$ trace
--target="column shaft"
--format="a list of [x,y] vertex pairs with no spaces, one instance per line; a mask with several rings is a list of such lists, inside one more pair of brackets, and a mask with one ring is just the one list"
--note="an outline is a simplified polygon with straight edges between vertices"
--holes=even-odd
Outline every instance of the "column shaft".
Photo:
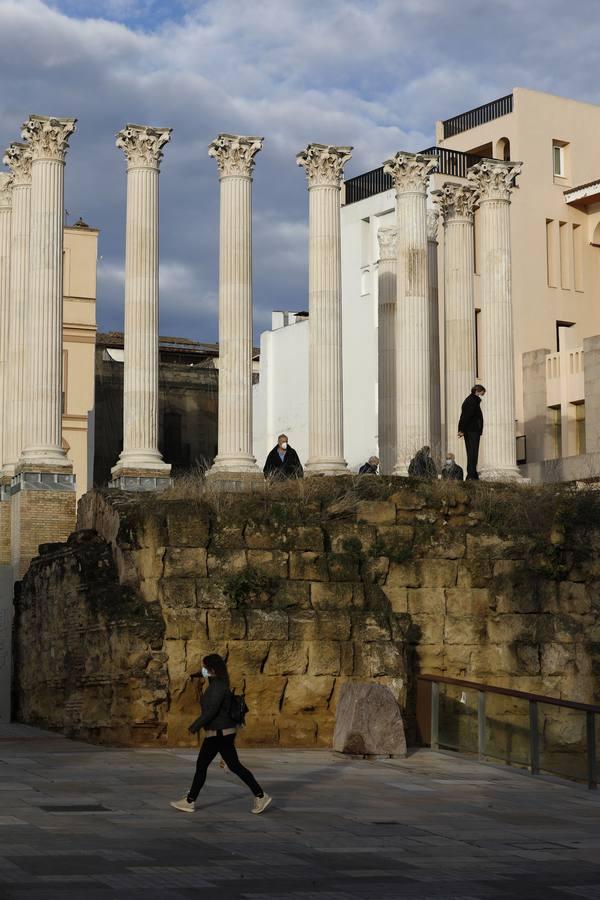
[[429,322],[430,330],[429,337],[431,384],[431,448],[433,457],[439,462],[445,449],[443,446],[441,424],[441,389],[440,366],[439,298],[438,279],[438,246],[436,234],[437,230],[437,214],[430,211],[428,215],[428,238],[427,249],[428,271],[429,309]]
[[396,459],[396,364],[395,341],[396,291],[396,257],[397,229],[380,227],[378,233],[380,252],[378,271],[378,435],[380,466],[380,474],[391,475]]
[[12,179],[8,174],[0,173],[0,474],[5,461],[5,447],[7,439],[6,401],[8,397],[7,390],[8,358],[10,327],[10,258],[12,203]]

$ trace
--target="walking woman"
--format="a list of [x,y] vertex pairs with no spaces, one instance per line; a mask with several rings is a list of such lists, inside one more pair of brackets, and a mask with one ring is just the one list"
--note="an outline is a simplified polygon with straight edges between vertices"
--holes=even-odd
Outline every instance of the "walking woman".
[[210,654],[203,659],[202,675],[208,682],[208,686],[201,698],[201,714],[188,729],[191,734],[197,733],[201,728],[205,728],[205,738],[199,752],[194,778],[187,796],[178,801],[171,801],[171,807],[184,812],[194,812],[196,808],[196,800],[205,782],[208,767],[217,754],[220,754],[230,771],[237,775],[251,790],[255,798],[251,813],[259,814],[265,811],[273,799],[264,792],[250,771],[243,766],[239,760],[235,746],[235,739],[237,726],[230,713],[231,692],[229,688],[229,677],[225,661],[217,654]]

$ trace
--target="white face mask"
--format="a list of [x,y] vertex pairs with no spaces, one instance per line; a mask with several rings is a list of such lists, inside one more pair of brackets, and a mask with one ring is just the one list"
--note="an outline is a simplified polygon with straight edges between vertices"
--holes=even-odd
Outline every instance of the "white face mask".
[[282,442],[281,447],[282,450],[286,450],[288,446],[288,445],[287,441],[283,441],[285,442]]
[[454,461],[450,458],[446,458],[446,463],[447,465],[451,465],[453,462]]
[[209,677],[209,673],[207,669],[204,667],[202,667],[201,673],[204,678],[208,678]]

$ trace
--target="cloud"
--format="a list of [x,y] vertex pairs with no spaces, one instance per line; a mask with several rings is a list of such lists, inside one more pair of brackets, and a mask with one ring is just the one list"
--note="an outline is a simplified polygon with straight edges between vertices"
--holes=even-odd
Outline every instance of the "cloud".
[[595,71],[600,26],[596,0],[579,0],[575,11],[560,0],[508,0],[496,5],[480,0],[320,0],[107,0],[0,0],[0,149],[19,136],[20,123],[32,112],[79,117],[66,167],[66,204],[71,212],[101,229],[98,304],[99,325],[105,329],[121,327],[123,312],[125,165],[113,136],[128,121],[171,126],[175,131],[166,149],[161,176],[161,331],[211,340],[217,336],[218,244],[218,181],[215,163],[207,157],[207,145],[220,130],[265,135],[265,147],[257,158],[254,185],[254,241],[255,329],[268,326],[271,307],[305,308],[307,288],[307,194],[304,173],[295,166],[295,154],[311,140],[354,145],[347,176],[369,169],[399,149],[420,149],[434,143],[434,122],[506,93],[519,84],[598,103],[600,90],[589,73]]

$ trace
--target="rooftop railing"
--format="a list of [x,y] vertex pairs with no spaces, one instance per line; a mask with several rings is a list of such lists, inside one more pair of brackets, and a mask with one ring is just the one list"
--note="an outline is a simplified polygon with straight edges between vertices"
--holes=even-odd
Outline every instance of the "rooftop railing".
[[600,714],[600,706],[572,701],[438,675],[423,674],[417,677],[417,731],[420,742],[433,748],[477,754],[480,760],[500,761],[528,770],[531,775],[548,774],[586,783],[591,790],[598,786],[596,717]]
[[[391,176],[385,173],[382,166],[368,172],[347,180],[345,184],[345,201],[346,205],[365,199],[376,194],[388,191],[393,189],[393,181]],[[468,169],[480,160],[480,157],[459,151],[435,146],[422,150],[421,154],[438,157],[435,172],[453,177],[466,177]]]
[[503,97],[443,121],[444,139],[449,138],[470,129],[486,123],[502,116],[512,113],[513,109],[513,95],[510,94]]

